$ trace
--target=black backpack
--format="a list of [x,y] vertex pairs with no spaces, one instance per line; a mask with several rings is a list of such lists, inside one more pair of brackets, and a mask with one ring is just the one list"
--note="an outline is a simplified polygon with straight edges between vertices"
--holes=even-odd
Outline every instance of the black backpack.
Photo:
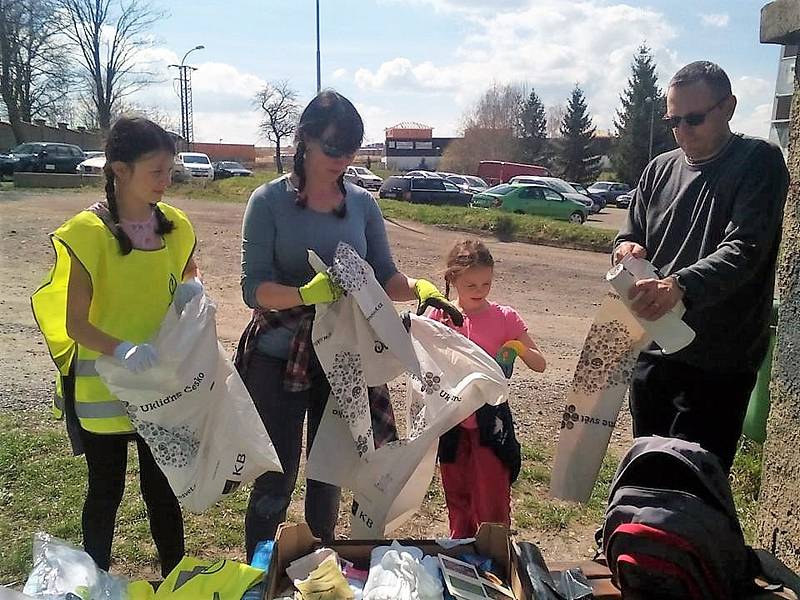
[[646,437],[637,439],[620,464],[610,490],[604,525],[601,532],[602,547],[615,583],[622,590],[624,598],[693,600],[742,598],[754,586],[753,577],[759,570],[754,563],[754,555],[746,545],[738,519],[728,479],[717,458],[697,444],[671,438]]

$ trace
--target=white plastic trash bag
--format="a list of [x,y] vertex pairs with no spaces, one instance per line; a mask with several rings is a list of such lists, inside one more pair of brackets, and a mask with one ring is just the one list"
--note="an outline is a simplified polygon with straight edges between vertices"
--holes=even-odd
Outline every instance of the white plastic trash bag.
[[550,494],[556,498],[581,502],[588,502],[595,483],[624,399],[638,354],[651,341],[644,329],[616,294],[609,293],[601,306],[586,338],[567,397],[560,425],[560,430],[551,477]]
[[[421,375],[407,373],[405,427],[407,437],[376,449],[363,445],[354,434],[363,415],[369,420],[368,399],[357,390],[338,402],[331,396],[312,446],[306,468],[307,477],[347,488],[354,492],[356,511],[352,518],[351,537],[365,539],[383,538],[411,517],[421,505],[434,473],[439,437],[486,403],[497,405],[506,400],[508,383],[496,361],[474,343],[447,326],[424,317],[411,316],[410,339]],[[333,389],[340,369],[335,354],[342,346],[350,346],[349,361],[365,371],[357,381],[377,385],[395,378],[395,370],[377,371],[369,336],[363,334],[365,315],[336,320],[332,327],[326,320],[343,314],[354,315],[353,311],[342,308],[340,312],[319,315],[314,324],[321,322],[330,335],[314,345],[321,364],[334,363],[333,369],[327,372]],[[404,339],[388,339],[386,353],[391,354],[391,347],[404,343]],[[356,302],[348,297],[336,304],[344,304]],[[371,356],[367,361],[361,362],[362,356]],[[410,338],[404,328],[401,335]]]
[[694,341],[695,333],[682,319],[685,309],[682,302],[657,321],[647,321],[633,314],[628,294],[635,282],[643,279],[660,277],[655,268],[646,260],[627,257],[607,273],[606,279],[615,291],[609,293],[598,311],[584,344],[567,398],[560,426],[560,433],[552,471],[550,492],[554,497],[581,502],[589,500],[630,382],[638,354],[654,340],[665,354],[674,353]]
[[97,360],[97,371],[110,390],[123,402],[138,433],[144,438],[182,505],[194,512],[203,512],[215,503],[222,495],[232,493],[241,485],[268,471],[282,471],[278,457],[248,392],[217,338],[215,318],[216,307],[205,294],[200,294],[187,303],[179,317],[174,309],[168,312],[153,343],[159,354],[160,362],[156,367],[139,374],[133,374],[113,359],[104,356]]
[[66,600],[70,598],[85,598],[93,600],[127,600],[129,581],[112,575],[98,568],[90,556],[82,550],[64,541],[44,533],[35,533],[33,544],[33,568],[22,592],[27,596],[44,600]]

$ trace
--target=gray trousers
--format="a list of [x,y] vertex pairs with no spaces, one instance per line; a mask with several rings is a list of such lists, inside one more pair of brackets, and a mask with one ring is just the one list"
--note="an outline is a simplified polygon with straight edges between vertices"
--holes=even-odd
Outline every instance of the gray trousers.
[[[311,359],[312,388],[304,392],[288,392],[283,389],[283,380],[287,362],[256,352],[252,355],[245,383],[279,457],[284,473],[267,472],[256,479],[250,495],[245,524],[247,558],[249,563],[259,540],[274,539],[277,528],[285,519],[298,476],[302,445],[302,426],[308,412],[307,441],[306,456],[317,432],[330,392],[330,386],[315,357]],[[340,502],[340,487],[313,480],[306,480],[305,519],[314,535],[325,541],[333,540]]]

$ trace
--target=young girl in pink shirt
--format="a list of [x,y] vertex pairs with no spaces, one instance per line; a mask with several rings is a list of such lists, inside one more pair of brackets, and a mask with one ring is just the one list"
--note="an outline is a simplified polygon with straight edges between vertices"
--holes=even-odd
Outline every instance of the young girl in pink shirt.
[[[521,462],[520,446],[515,437],[513,423],[508,403],[497,406],[485,405],[443,436],[439,445],[439,458],[452,538],[473,537],[482,522],[503,523],[510,526],[510,486],[519,473]],[[546,367],[546,360],[528,333],[524,321],[514,309],[487,300],[492,284],[494,261],[487,247],[478,240],[467,239],[456,244],[448,254],[445,273],[446,297],[453,287],[457,294],[456,304],[464,316],[463,326],[455,326],[444,312],[434,309],[429,316],[452,327],[470,339],[492,356],[497,357],[503,347],[511,347],[528,367],[542,373]]]

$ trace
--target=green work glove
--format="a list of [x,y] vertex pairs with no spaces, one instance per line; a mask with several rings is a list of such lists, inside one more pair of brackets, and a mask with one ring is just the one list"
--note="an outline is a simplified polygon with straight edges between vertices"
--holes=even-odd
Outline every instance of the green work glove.
[[498,351],[495,357],[496,360],[501,367],[506,377],[510,378],[513,372],[514,362],[518,356],[522,355],[526,349],[524,344],[518,340],[506,341]]
[[418,315],[422,315],[429,306],[440,309],[445,312],[456,326],[463,326],[463,314],[445,297],[433,283],[424,279],[418,279],[415,284],[415,292],[419,301],[417,312]]
[[339,299],[343,294],[342,288],[335,284],[327,273],[321,272],[316,275],[307,283],[299,288],[298,290],[302,300],[305,305],[311,305],[331,303]]

